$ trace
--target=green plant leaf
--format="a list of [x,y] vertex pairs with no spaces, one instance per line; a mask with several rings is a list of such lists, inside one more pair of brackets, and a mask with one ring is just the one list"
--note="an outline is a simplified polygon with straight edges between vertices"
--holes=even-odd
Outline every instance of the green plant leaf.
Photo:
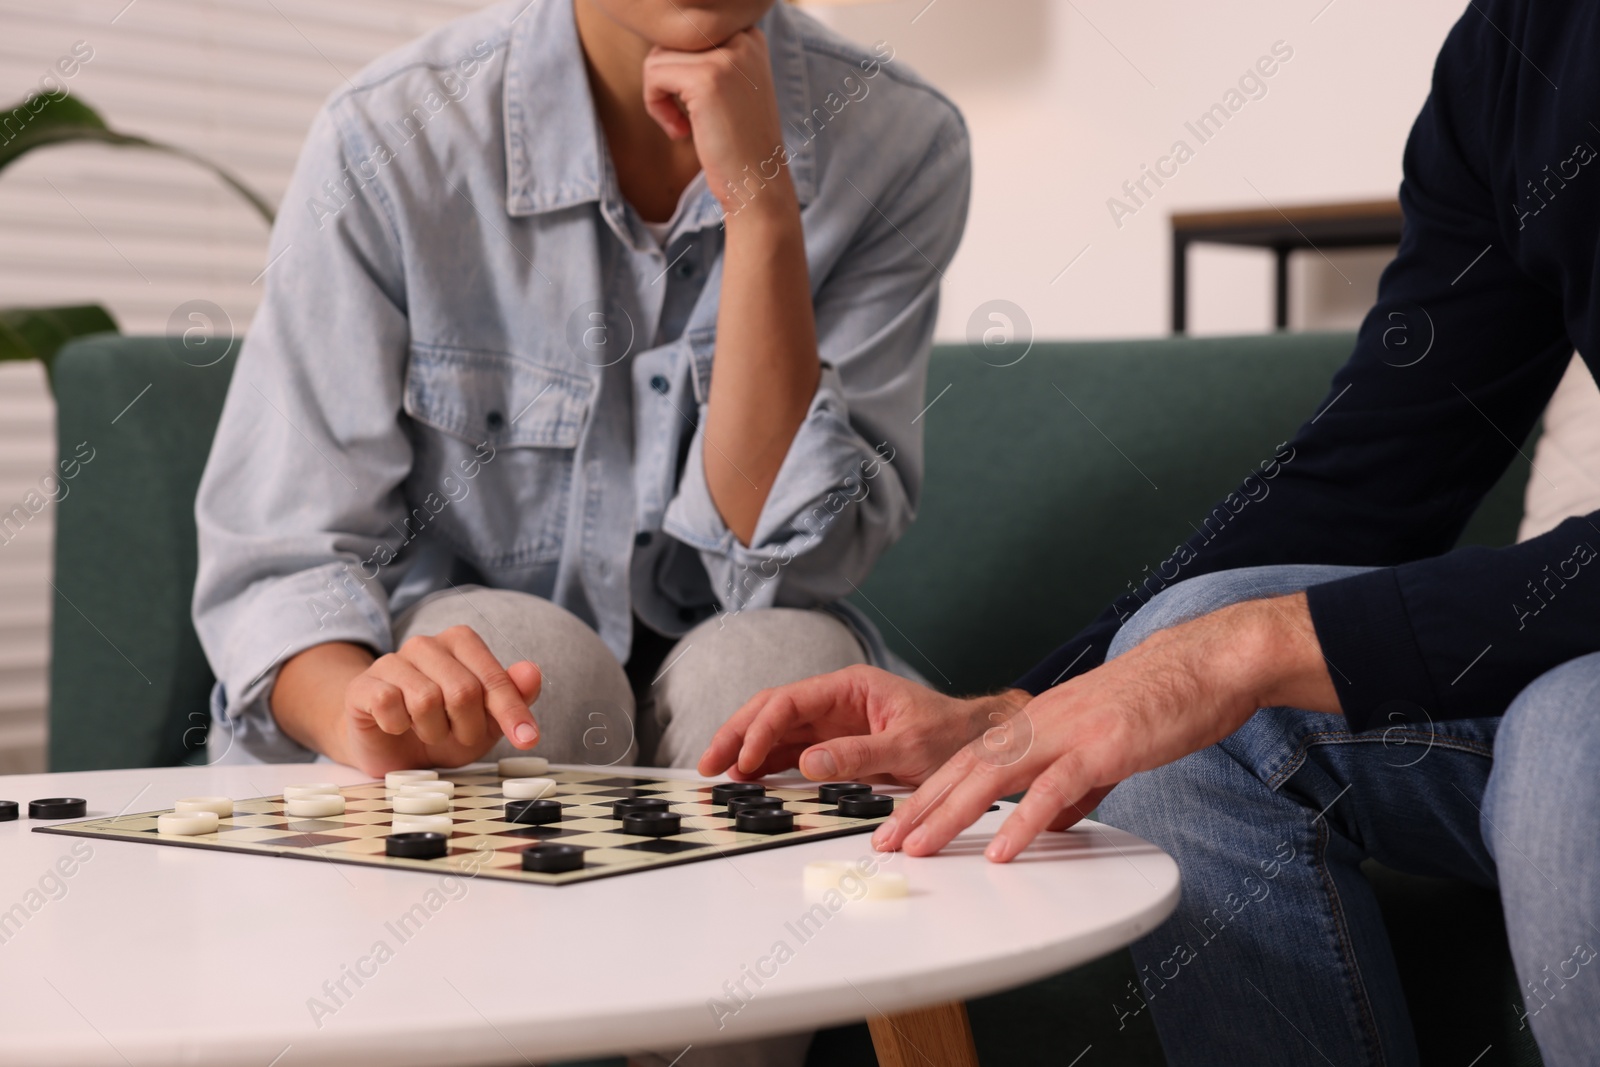
[[184,158],[210,171],[249,203],[270,226],[274,218],[274,209],[263,197],[230,171],[189,150],[112,130],[95,110],[78,98],[64,94],[35,94],[12,108],[0,110],[0,129],[18,128],[18,133],[0,145],[0,170],[32,150],[43,147],[76,142],[88,142],[149,149]]
[[43,363],[48,377],[53,378],[53,362],[60,348],[69,341],[89,334],[118,331],[118,325],[108,311],[97,305],[47,308],[22,308],[0,309],[0,360],[36,359]]

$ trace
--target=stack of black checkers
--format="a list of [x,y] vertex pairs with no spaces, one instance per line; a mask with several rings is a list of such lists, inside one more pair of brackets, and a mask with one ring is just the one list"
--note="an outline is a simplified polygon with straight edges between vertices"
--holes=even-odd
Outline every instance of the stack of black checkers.
[[670,804],[666,799],[659,797],[632,797],[613,802],[612,807],[614,816],[619,819],[631,812],[641,812],[650,811],[665,812],[670,810]]
[[735,797],[765,796],[766,787],[758,783],[736,782],[718,783],[711,788],[712,804],[725,806]]
[[763,834],[775,834],[794,831],[794,813],[785,808],[780,798],[766,796],[766,788],[758,783],[722,783],[712,788],[712,802],[726,807],[734,820],[734,829],[741,832]]
[[633,797],[615,801],[612,806],[613,814],[620,822],[622,831],[627,834],[660,838],[679,834],[682,829],[682,816],[670,810],[669,801],[659,797]]
[[875,818],[892,814],[894,809],[893,797],[873,793],[870,786],[862,783],[826,783],[818,788],[819,801],[836,804],[840,816],[856,818]]

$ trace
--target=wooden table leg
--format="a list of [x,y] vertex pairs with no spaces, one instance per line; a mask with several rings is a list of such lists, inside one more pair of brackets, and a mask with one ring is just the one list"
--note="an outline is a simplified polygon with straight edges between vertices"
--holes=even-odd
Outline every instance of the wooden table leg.
[[1289,322],[1288,269],[1289,259],[1292,248],[1279,245],[1274,250],[1276,259],[1275,268],[1275,328],[1280,331],[1287,330]]
[[1186,236],[1174,232],[1172,244],[1172,266],[1171,270],[1172,290],[1171,299],[1172,331],[1175,335],[1185,333],[1187,325],[1187,253],[1189,242]]
[[868,1023],[880,1067],[978,1067],[979,1063],[964,1003],[958,1001],[888,1016],[869,1017]]

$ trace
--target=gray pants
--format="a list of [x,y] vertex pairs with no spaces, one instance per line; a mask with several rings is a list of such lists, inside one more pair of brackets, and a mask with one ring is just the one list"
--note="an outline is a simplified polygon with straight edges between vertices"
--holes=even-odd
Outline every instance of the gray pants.
[[[694,768],[716,730],[748,699],[761,690],[865,662],[865,654],[850,628],[833,616],[819,611],[773,608],[708,619],[680,639],[636,692],[623,668],[593,629],[565,609],[545,599],[514,591],[465,586],[432,594],[402,613],[393,624],[396,647],[412,636],[436,634],[458,624],[474,629],[503,664],[529,659],[542,669],[543,688],[531,711],[542,733],[536,752],[556,762],[607,765],[637,764]],[[519,754],[504,738],[485,759]]]
[[[603,766],[641,763],[661,767],[694,767],[716,730],[747,700],[761,690],[865,662],[864,650],[847,626],[827,613],[793,609],[761,609],[706,621],[677,641],[650,677],[631,685],[626,672],[594,631],[574,615],[547,600],[519,592],[469,586],[433,593],[400,615],[394,625],[396,646],[413,636],[435,634],[456,625],[469,625],[503,664],[529,659],[543,672],[543,689],[532,710],[542,736],[536,751],[555,762]],[[635,1062],[659,1067],[801,1067],[812,1036],[808,1032],[741,1043],[635,1055]],[[486,758],[518,754],[503,738]]]

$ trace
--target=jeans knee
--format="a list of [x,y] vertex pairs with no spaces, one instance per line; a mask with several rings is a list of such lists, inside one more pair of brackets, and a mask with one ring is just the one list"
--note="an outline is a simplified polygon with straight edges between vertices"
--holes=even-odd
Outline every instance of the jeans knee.
[[1187,757],[1154,769],[1136,774],[1118,784],[1099,806],[1095,817],[1100,821],[1153,841],[1158,840],[1183,820],[1205,819],[1204,799],[1209,790],[1206,784],[1210,776],[1204,765],[1210,757],[1211,750],[1203,750]]
[[1364,568],[1323,565],[1279,565],[1225,570],[1197,576],[1164,588],[1127,619],[1110,643],[1107,658],[1113,658],[1134,647],[1156,632],[1187,622],[1236,603],[1299,592],[1311,586],[1361,572]]
[[1132,776],[1117,785],[1099,806],[1099,820],[1147,839],[1174,853],[1194,858],[1219,847],[1224,854],[1238,845],[1241,833],[1249,826],[1276,826],[1286,818],[1296,818],[1307,802],[1297,791],[1275,788],[1268,780],[1295,755],[1308,713],[1288,714],[1280,710],[1259,711],[1229,737],[1165,765]]
[[1228,584],[1225,579],[1227,571],[1192,578],[1162,590],[1129,618],[1118,631],[1109,647],[1108,658],[1113,658],[1134,647],[1156,632],[1207,614],[1232,602],[1228,597]]
[[1559,758],[1557,754],[1573,745],[1593,746],[1600,737],[1600,652],[1566,662],[1542,674],[1522,690],[1507,709],[1496,737],[1495,754],[1497,763],[1503,759],[1513,763],[1534,762]]
[[1507,709],[1496,735],[1494,766],[1483,802],[1485,840],[1494,841],[1496,828],[1512,835],[1543,824],[1550,815],[1553,795],[1561,797],[1572,806],[1584,807],[1600,797],[1600,786],[1596,786],[1592,768],[1600,761],[1600,652],[1574,659],[1544,673],[1522,690]]

